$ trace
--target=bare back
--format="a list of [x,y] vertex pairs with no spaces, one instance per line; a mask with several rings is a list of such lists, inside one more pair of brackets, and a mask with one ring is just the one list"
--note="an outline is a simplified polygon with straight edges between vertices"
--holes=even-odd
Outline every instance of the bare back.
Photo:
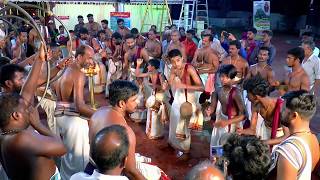
[[55,89],[58,101],[74,103],[74,94],[75,84],[75,80],[80,79],[84,79],[84,75],[81,71],[77,70],[74,64],[73,64],[69,67],[68,67],[64,73],[57,81]]
[[25,140],[28,136],[40,136],[34,132],[29,131],[25,130],[17,134],[1,136],[0,140],[1,148],[1,163],[5,170],[8,176],[13,179],[26,179],[39,180],[48,179],[55,174],[56,167],[55,163],[52,159],[45,156],[41,156],[36,154],[31,150],[27,147]]

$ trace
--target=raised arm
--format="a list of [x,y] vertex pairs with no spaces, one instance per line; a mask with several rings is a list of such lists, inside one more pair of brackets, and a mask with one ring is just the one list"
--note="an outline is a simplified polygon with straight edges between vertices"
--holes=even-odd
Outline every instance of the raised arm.
[[150,75],[147,73],[141,73],[140,71],[140,67],[144,60],[142,59],[137,59],[137,65],[135,71],[136,78],[137,77],[144,77],[142,78],[147,77]]
[[41,44],[38,57],[36,57],[31,70],[25,83],[22,88],[20,95],[24,98],[24,100],[30,103],[33,98],[36,91],[38,78],[39,78],[42,65],[45,61],[45,55],[44,48],[43,44]]

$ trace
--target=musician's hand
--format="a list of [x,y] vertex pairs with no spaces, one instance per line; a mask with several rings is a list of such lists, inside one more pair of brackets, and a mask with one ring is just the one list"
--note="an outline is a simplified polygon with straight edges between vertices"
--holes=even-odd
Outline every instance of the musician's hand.
[[46,62],[46,53],[44,48],[44,44],[41,42],[39,50],[39,55],[38,55],[40,60],[44,62],[45,60]]
[[220,120],[216,121],[214,124],[213,123],[214,127],[219,128],[223,128],[227,126],[228,124],[226,120]]
[[143,64],[143,59],[139,58],[138,60],[137,58],[137,66],[141,66],[142,62]]
[[57,66],[61,69],[65,68],[66,67],[70,64],[72,63],[72,61],[73,57],[68,57],[63,59],[59,61],[58,60]]

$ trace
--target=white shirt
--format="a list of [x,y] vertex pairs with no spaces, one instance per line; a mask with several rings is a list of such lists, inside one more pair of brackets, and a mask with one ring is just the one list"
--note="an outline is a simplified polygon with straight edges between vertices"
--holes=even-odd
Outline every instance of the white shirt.
[[319,48],[315,47],[313,51],[313,55],[317,56],[318,57],[320,52]]
[[316,79],[319,80],[320,80],[320,60],[317,56],[313,55],[311,55],[306,61],[306,59],[302,62],[302,66],[308,75],[310,80],[310,89],[312,89],[314,85]]
[[71,176],[70,180],[130,180],[127,177],[123,176],[115,176],[102,174],[98,172],[95,169],[92,175],[85,174],[87,173],[81,172],[77,173]]
[[[282,155],[298,172],[297,176],[297,180],[307,180],[311,179],[312,165],[312,154],[310,149],[307,143],[302,138],[295,136],[291,136],[282,142],[278,145],[275,146],[271,154],[272,164],[269,170],[269,171],[275,168],[276,168],[279,155]],[[304,162],[306,164],[303,166]],[[303,158],[305,157],[306,159]]]

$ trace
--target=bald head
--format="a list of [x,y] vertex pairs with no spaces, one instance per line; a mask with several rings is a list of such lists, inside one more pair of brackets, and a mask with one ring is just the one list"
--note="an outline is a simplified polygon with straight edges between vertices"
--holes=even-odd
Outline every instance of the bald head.
[[128,150],[129,146],[128,136],[126,130],[123,126],[117,125],[113,125],[108,127],[107,127],[98,132],[91,146],[91,156],[96,165],[99,172],[103,173],[107,171],[112,170],[116,168],[123,168],[125,164],[125,160],[128,154]]
[[209,161],[204,161],[193,167],[189,173],[187,175],[185,179],[188,180],[223,180],[225,179],[223,173],[218,169]]

